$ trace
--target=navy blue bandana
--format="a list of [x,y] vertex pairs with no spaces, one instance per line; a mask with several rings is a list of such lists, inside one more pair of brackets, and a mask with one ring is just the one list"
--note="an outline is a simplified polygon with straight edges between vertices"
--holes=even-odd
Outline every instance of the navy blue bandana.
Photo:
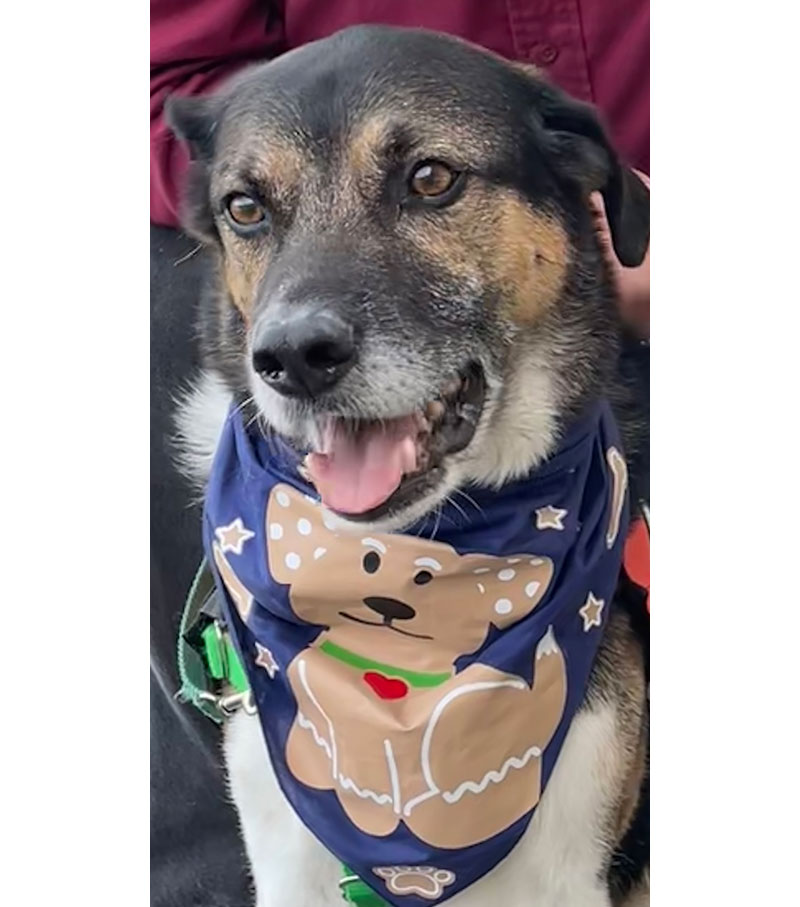
[[618,576],[627,524],[627,474],[613,417],[603,402],[569,431],[555,455],[527,478],[496,491],[475,488],[404,533],[377,534],[342,526],[298,475],[296,454],[247,432],[237,412],[226,423],[210,478],[205,513],[205,544],[225,599],[229,623],[252,687],[272,763],[281,788],[299,817],[325,846],[393,906],[418,907],[444,901],[488,872],[509,853],[526,829],[552,771],[571,720],[581,702]]

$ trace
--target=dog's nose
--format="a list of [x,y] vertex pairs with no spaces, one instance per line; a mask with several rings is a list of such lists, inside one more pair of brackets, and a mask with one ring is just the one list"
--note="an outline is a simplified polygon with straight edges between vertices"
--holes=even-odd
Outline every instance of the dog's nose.
[[355,361],[357,350],[354,327],[337,314],[329,310],[312,310],[305,308],[265,322],[255,338],[252,357],[253,368],[270,387],[287,396],[314,397],[331,388],[351,369]]
[[377,597],[367,597],[363,599],[365,605],[382,616],[387,622],[393,620],[407,620],[414,617],[416,612],[413,608],[393,598]]

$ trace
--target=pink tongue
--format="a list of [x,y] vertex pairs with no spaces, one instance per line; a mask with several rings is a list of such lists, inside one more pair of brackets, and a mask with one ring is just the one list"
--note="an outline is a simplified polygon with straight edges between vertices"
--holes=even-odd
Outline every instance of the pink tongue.
[[340,420],[330,420],[323,434],[323,453],[311,453],[305,463],[324,504],[334,510],[344,513],[363,513],[385,502],[399,485],[404,474],[416,470],[416,424],[412,415],[362,429],[355,435],[343,430]]

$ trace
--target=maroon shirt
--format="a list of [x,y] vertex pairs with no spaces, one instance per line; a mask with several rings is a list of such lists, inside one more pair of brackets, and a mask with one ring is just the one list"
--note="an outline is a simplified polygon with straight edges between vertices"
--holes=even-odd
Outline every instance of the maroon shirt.
[[187,161],[185,151],[170,133],[163,119],[164,99],[172,92],[187,95],[207,93],[248,62],[264,60],[353,24],[370,23],[423,27],[460,36],[511,59],[531,62],[549,72],[551,79],[575,97],[598,105],[615,143],[631,165],[649,174],[649,0],[401,0],[238,0],[151,0],[151,221],[173,226],[178,224],[178,198]]

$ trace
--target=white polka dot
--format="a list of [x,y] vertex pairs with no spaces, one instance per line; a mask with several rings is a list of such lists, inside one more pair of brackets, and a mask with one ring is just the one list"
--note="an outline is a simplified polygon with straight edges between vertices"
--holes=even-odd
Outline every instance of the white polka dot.
[[510,564],[516,564],[520,562],[520,558],[511,558],[506,561]]
[[544,563],[543,559],[539,558],[534,558],[530,560],[530,565],[535,566],[542,566]]
[[323,547],[318,547],[314,550],[313,555],[314,559],[316,560],[323,556],[327,551],[327,549]]
[[474,570],[474,574],[478,575],[483,574],[490,572],[490,568],[486,567],[481,567],[483,568],[478,568]]
[[269,534],[271,539],[276,540],[280,540],[283,535],[283,528],[281,524],[277,523],[271,523],[269,529]]
[[539,589],[541,584],[536,581],[531,581],[526,585],[524,590],[526,595],[531,598],[537,593]]
[[323,522],[326,527],[330,530],[334,530],[336,527],[336,518],[329,511],[325,510],[323,512]]
[[283,491],[279,491],[276,495],[276,499],[280,506],[285,507],[289,507],[289,498],[287,494]]
[[301,535],[307,536],[311,534],[311,523],[305,518],[298,519],[297,528]]
[[485,588],[483,584],[481,583],[477,583],[477,586],[479,590],[482,594],[485,593]]
[[291,552],[286,555],[285,560],[286,566],[290,569],[294,570],[298,568],[301,563],[301,559],[299,555],[293,552]]
[[504,615],[510,613],[512,610],[513,606],[511,601],[505,598],[501,598],[495,602],[494,609],[497,614]]
[[498,579],[502,581],[510,581],[516,575],[513,569],[508,568],[498,571]]

